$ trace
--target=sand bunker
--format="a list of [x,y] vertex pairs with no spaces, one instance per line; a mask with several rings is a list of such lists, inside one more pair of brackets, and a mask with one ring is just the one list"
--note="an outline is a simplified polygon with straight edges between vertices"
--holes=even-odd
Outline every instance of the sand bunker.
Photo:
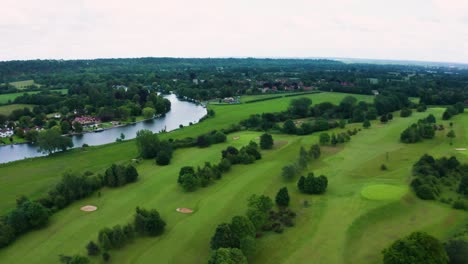
[[455,150],[460,151],[464,151],[468,149],[464,148],[456,148]]
[[188,208],[177,208],[176,211],[181,213],[188,214],[193,213],[193,210],[192,210]]
[[97,207],[95,206],[89,205],[87,205],[80,208],[81,211],[89,212],[96,211],[97,209]]
[[241,137],[238,136],[236,136],[232,138],[234,139],[232,140],[237,140]]

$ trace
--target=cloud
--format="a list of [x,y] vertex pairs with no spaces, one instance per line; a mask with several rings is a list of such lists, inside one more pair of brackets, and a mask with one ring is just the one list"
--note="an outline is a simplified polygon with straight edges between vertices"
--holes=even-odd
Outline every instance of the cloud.
[[112,1],[106,0],[78,0],[70,1],[54,0],[30,1],[4,0],[6,8],[0,17],[0,60],[44,58],[66,58],[125,57],[158,56],[193,57],[259,56],[282,57],[350,57],[448,61],[468,62],[468,48],[466,44],[468,2],[451,0],[396,0],[392,1],[374,0],[291,0],[287,1],[275,0],[207,0],[191,1],[173,0],[169,1],[155,0]]

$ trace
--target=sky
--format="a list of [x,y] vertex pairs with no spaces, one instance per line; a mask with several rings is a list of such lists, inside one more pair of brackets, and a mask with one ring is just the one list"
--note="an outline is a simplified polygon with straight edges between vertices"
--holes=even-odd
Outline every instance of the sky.
[[468,0],[262,0],[135,0],[129,1],[111,0],[0,0],[0,60],[33,59],[78,59],[136,57],[332,57],[431,61],[468,63]]

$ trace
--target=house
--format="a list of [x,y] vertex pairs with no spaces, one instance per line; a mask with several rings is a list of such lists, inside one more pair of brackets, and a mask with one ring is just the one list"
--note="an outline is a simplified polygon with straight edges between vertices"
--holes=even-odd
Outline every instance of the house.
[[227,97],[223,99],[223,102],[226,103],[234,103],[237,101],[232,97]]
[[61,117],[62,116],[58,113],[54,114],[54,116],[55,119],[60,119]]
[[93,125],[99,122],[99,119],[89,116],[79,116],[81,117],[76,117],[73,122],[73,123],[77,122],[84,126],[87,125]]
[[374,96],[380,95],[379,94],[378,90],[373,90],[371,91]]
[[0,138],[9,138],[9,137],[13,136],[14,133],[13,130],[9,129],[3,129],[1,130],[0,131]]

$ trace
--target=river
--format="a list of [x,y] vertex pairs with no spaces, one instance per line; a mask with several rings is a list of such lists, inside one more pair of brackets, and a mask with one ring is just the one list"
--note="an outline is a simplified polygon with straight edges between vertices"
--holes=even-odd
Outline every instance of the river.
[[[197,123],[208,111],[200,105],[184,101],[180,101],[174,94],[164,96],[171,101],[171,110],[163,117],[162,117],[125,126],[112,128],[96,133],[87,133],[80,135],[72,136],[74,148],[80,147],[84,144],[91,146],[101,145],[115,142],[123,132],[126,140],[135,138],[137,131],[144,129],[150,130],[154,132],[159,132],[162,130],[171,131],[178,128],[180,124],[187,126],[190,122]],[[46,156],[38,151],[38,147],[33,144],[19,144],[13,145],[0,146],[0,164],[32,157]]]

